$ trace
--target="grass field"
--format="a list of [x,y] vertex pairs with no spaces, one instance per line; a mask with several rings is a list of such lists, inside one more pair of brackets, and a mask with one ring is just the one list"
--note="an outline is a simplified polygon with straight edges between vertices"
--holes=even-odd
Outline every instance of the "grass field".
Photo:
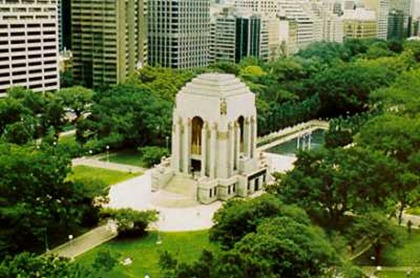
[[403,246],[399,248],[392,249],[388,249],[384,255],[384,260],[385,258],[386,263],[392,266],[415,266],[420,267],[420,230],[414,230],[413,228],[411,235],[409,235],[406,228],[401,228],[401,232],[403,235]]
[[[395,248],[386,248],[383,255],[383,259],[381,265],[387,267],[395,267],[395,271],[391,269],[381,271],[377,277],[382,278],[420,278],[420,230],[414,230],[413,228],[411,235],[409,235],[406,228],[400,227],[403,241],[403,245],[399,247]],[[356,263],[362,265],[372,265],[371,257],[374,253],[368,252],[361,257],[357,259]],[[413,267],[413,271],[411,273],[408,277],[406,271],[399,270],[399,269],[408,267]]]
[[161,277],[158,263],[161,252],[166,250],[177,256],[181,261],[188,262],[194,260],[199,257],[203,248],[211,248],[208,238],[208,230],[203,231],[187,232],[159,233],[162,243],[158,245],[156,244],[158,237],[157,232],[153,232],[144,238],[135,240],[115,240],[102,245],[88,252],[76,259],[84,264],[91,264],[97,252],[101,250],[109,250],[113,253],[119,253],[122,259],[129,257],[132,259],[132,264],[127,266],[119,265],[112,270],[106,277],[110,278],[139,277],[143,277],[147,274],[154,278]]
[[[109,161],[111,162],[129,165],[140,167],[146,167],[145,163],[143,162],[139,152],[136,150],[131,149],[129,150],[124,150],[114,153],[110,153],[109,156]],[[103,161],[107,161],[107,155],[105,155],[99,160]]]
[[409,277],[408,275],[407,277],[407,273],[403,271],[382,271],[376,276],[379,278],[420,278],[420,272],[411,272]]
[[408,209],[405,211],[409,214],[411,214],[420,216],[420,207],[413,207]]
[[75,134],[69,134],[71,135],[61,136],[59,137],[58,142],[60,144],[77,144],[76,139],[76,138]]
[[125,172],[106,169],[92,167],[81,165],[73,167],[73,173],[66,177],[71,180],[78,179],[95,179],[99,180],[103,182],[107,185],[112,185],[134,177],[141,175],[143,173],[129,173]]

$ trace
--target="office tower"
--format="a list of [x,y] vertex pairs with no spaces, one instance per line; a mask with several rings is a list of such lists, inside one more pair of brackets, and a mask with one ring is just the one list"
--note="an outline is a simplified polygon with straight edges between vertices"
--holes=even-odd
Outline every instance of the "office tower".
[[58,0],[58,14],[59,44],[59,48],[60,52],[66,49],[67,50],[71,49],[71,0]]
[[406,38],[406,32],[404,24],[405,20],[405,16],[403,11],[396,10],[392,10],[389,15],[388,24],[388,29],[387,38],[391,40],[402,40]]
[[343,12],[343,10],[342,3],[340,2],[334,2],[333,7],[333,13],[339,16],[341,16]]
[[59,88],[58,67],[58,37],[57,14],[57,4],[56,0],[0,0],[0,93],[5,93],[11,86],[22,86],[31,89],[36,92],[51,91]]
[[321,29],[317,18],[313,14],[308,6],[308,2],[303,0],[238,0],[234,3],[237,7],[246,8],[250,8],[255,12],[266,14],[274,14],[294,21],[297,25],[297,47],[300,49],[305,47],[309,44],[320,39],[322,36],[320,33]]
[[149,31],[148,35],[149,47],[148,51],[150,64],[173,68],[189,68],[204,67],[208,65],[210,24],[210,0],[149,0]]
[[212,39],[214,44],[211,48],[213,53],[211,55],[215,62],[223,61],[226,62],[238,62],[245,57],[252,56],[267,62],[268,56],[268,30],[267,21],[261,16],[257,15],[249,10],[235,8],[224,8],[222,12],[216,15],[214,20],[215,30],[214,34],[216,38]]
[[345,10],[342,19],[343,19],[344,33],[344,37],[348,39],[351,38],[358,38],[363,39],[372,38],[376,38],[377,32],[377,21],[376,16],[374,11],[368,10],[359,7],[353,10]]
[[[412,9],[412,5],[411,0],[389,0],[390,2],[389,8],[391,17],[396,14],[401,15],[402,13],[403,17],[403,34],[402,39],[411,36],[411,25],[412,19],[411,15]],[[391,37],[394,35],[390,34],[388,35]]]
[[389,6],[389,0],[363,0],[364,2],[365,8],[375,11],[377,19],[377,38],[382,39],[387,39],[388,28]]
[[358,2],[354,0],[344,0],[343,3],[343,10],[354,10],[356,7]]
[[258,13],[266,15],[276,15],[279,11],[279,9],[278,0],[235,0],[235,7],[250,9],[255,12]]
[[73,62],[73,74],[75,79],[82,82],[86,87],[97,87],[124,82],[127,77],[146,62],[147,58],[147,5],[146,0],[105,0],[101,1],[93,0],[72,0],[71,4],[72,40]]

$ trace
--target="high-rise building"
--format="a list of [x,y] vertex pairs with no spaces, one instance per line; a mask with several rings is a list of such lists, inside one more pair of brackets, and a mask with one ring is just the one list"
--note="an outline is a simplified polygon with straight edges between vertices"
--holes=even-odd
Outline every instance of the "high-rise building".
[[386,40],[387,38],[388,28],[389,6],[390,5],[389,0],[363,0],[365,7],[366,8],[375,11],[377,20],[377,38]]
[[268,60],[268,31],[267,20],[260,16],[248,10],[235,8],[224,8],[223,11],[215,16],[215,29],[212,49],[211,57],[217,62],[221,61],[228,62],[238,62],[245,57],[252,56],[260,59],[264,61]]
[[332,42],[343,42],[343,26],[341,17],[334,13],[334,4],[335,3],[321,0],[311,0],[310,5],[311,9],[313,13],[318,19],[318,24],[321,29],[320,33],[322,37],[317,40]]
[[406,37],[406,33],[404,24],[405,20],[405,16],[403,11],[393,10],[389,13],[388,28],[387,38],[391,40],[402,40]]
[[149,46],[148,51],[150,64],[173,68],[189,68],[204,67],[208,65],[209,47],[210,19],[210,0],[148,0],[149,23],[148,36]]
[[[403,17],[403,34],[402,39],[411,36],[411,29],[412,19],[411,15],[412,11],[412,1],[410,0],[389,0],[390,2],[389,8],[390,12],[390,16],[393,17],[396,13],[399,17],[402,13]],[[393,36],[393,34],[389,34],[389,38]]]
[[297,25],[297,45],[299,49],[305,48],[308,45],[313,42],[321,40],[322,36],[321,31],[321,26],[319,20],[313,13],[310,7],[309,3],[303,0],[278,0],[279,10],[280,15],[284,16],[290,20],[296,21]]
[[297,46],[299,49],[304,47],[313,42],[318,40],[322,37],[321,33],[321,28],[317,18],[314,15],[310,9],[308,2],[303,0],[236,0],[235,5],[242,8],[250,8],[255,12],[266,14],[274,14],[294,21],[297,25]]
[[86,87],[96,87],[123,82],[132,73],[143,65],[147,60],[147,4],[146,0],[105,0],[101,1],[93,0],[72,0],[71,4],[72,40],[73,62],[73,74],[75,79],[81,81]]
[[66,49],[67,50],[71,49],[71,0],[58,0],[58,15],[59,37],[59,48],[60,52]]
[[344,37],[348,39],[351,38],[358,38],[363,39],[372,38],[376,38],[377,34],[377,21],[375,12],[359,7],[353,10],[345,10],[342,18],[343,20],[344,33]]
[[276,15],[279,11],[279,1],[277,0],[235,0],[235,7],[250,9],[255,12],[258,13],[265,15],[265,16],[270,15]]
[[58,67],[58,37],[57,14],[57,4],[56,0],[0,0],[0,93],[5,93],[11,86],[22,86],[31,89],[36,92],[51,91],[59,88]]

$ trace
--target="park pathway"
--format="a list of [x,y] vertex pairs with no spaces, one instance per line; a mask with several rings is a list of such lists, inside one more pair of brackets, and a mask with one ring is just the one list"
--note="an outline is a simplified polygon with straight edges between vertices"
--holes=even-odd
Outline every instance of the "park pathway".
[[74,239],[69,234],[69,241],[45,253],[46,255],[51,254],[63,257],[73,258],[82,254],[116,237],[117,233],[115,224],[111,222],[109,223],[98,227]]
[[85,157],[80,157],[82,158],[77,158],[72,160],[72,167],[76,166],[81,165],[93,167],[126,172],[134,173],[138,173],[145,172],[147,169],[135,166],[129,165],[110,162],[105,161],[101,161],[99,157],[93,157],[89,158]]

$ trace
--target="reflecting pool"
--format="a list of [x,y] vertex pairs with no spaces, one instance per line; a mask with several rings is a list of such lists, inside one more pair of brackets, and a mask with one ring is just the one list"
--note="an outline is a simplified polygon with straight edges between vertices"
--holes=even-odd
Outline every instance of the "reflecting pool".
[[320,148],[324,143],[324,135],[326,131],[322,129],[317,129],[311,132],[300,133],[298,137],[282,143],[264,151],[268,153],[272,153],[289,156],[294,156],[298,149],[303,149],[303,150]]

